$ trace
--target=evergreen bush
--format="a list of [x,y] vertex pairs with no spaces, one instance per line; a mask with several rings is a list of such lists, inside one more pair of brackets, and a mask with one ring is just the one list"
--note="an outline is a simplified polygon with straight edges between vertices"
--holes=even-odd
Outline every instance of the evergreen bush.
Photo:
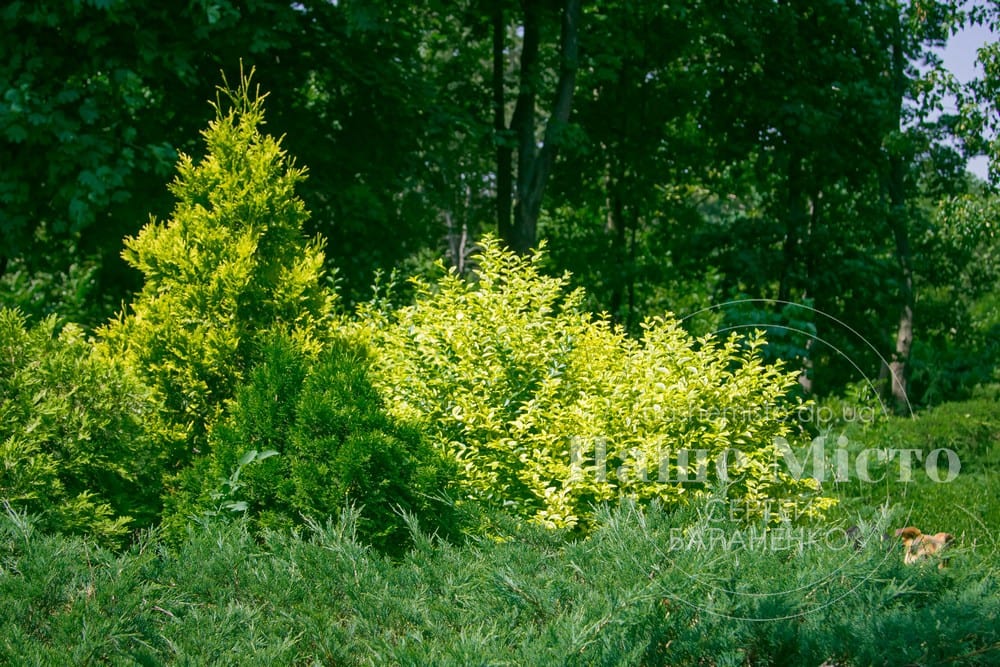
[[115,541],[124,536],[132,525],[149,525],[158,511],[160,452],[153,437],[159,417],[158,404],[123,364],[97,353],[78,326],[68,324],[60,330],[54,315],[31,327],[17,310],[0,309],[0,498],[13,506],[41,516],[40,526],[46,530],[88,534],[105,541]]
[[216,117],[203,132],[207,155],[197,163],[188,155],[181,155],[177,177],[169,188],[177,200],[171,219],[165,222],[153,219],[134,237],[126,239],[123,258],[145,276],[144,287],[129,308],[101,332],[106,343],[159,392],[176,422],[189,428],[186,451],[175,453],[179,464],[204,448],[204,436],[252,364],[262,334],[274,328],[286,328],[302,348],[315,351],[330,324],[334,294],[325,286],[322,241],[303,236],[303,225],[309,215],[294,189],[305,176],[304,169],[297,168],[276,139],[263,133],[264,96],[252,90],[250,73],[235,90],[223,87],[214,105]]
[[[995,665],[1000,654],[1000,600],[996,553],[961,545],[948,568],[903,566],[900,545],[871,542],[858,552],[805,543],[778,550],[739,548],[719,542],[694,550],[671,548],[671,534],[698,526],[697,505],[669,513],[653,504],[644,510],[626,502],[602,511],[600,524],[586,540],[529,524],[514,525],[507,540],[480,539],[461,545],[434,541],[415,530],[415,547],[402,558],[389,558],[362,545],[353,530],[358,512],[346,511],[338,520],[312,526],[299,537],[286,531],[253,534],[242,521],[210,527],[170,550],[148,535],[126,553],[112,553],[75,538],[53,537],[34,530],[32,518],[0,511],[0,646],[0,664],[166,664],[673,665]],[[711,526],[729,535],[741,527],[722,519]]]
[[[404,512],[435,528],[450,529],[448,504],[440,498],[448,479],[447,465],[426,442],[421,432],[389,416],[381,398],[368,379],[368,357],[362,347],[342,339],[333,339],[315,359],[303,352],[289,336],[274,335],[264,343],[260,363],[252,369],[225,418],[212,428],[208,439],[211,453],[209,460],[194,467],[185,484],[198,502],[180,505],[177,511],[186,515],[245,510],[258,529],[298,527],[307,519],[322,521],[339,513],[347,503],[355,503],[362,512],[357,527],[360,538],[385,551],[398,552],[408,541]],[[224,497],[212,492],[221,482],[228,487]]]
[[[359,329],[378,352],[374,379],[396,416],[426,424],[438,449],[457,462],[460,496],[506,508],[549,527],[574,527],[587,518],[591,504],[617,498],[658,499],[672,506],[720,481],[715,466],[727,449],[740,451],[729,458],[729,491],[753,514],[769,502],[801,505],[789,514],[821,513],[829,501],[818,499],[815,479],[796,480],[777,469],[775,438],[790,436],[784,396],[795,383],[795,375],[761,361],[762,336],[692,339],[672,317],[647,320],[642,341],[630,338],[601,318],[596,319],[582,309],[583,292],[567,290],[567,277],[548,277],[539,272],[541,253],[524,258],[502,249],[496,240],[486,239],[474,261],[478,271],[468,282],[452,271],[432,285],[415,278],[416,303],[396,310],[380,306],[380,296],[361,310]],[[682,449],[691,452],[689,483],[678,483],[684,467],[677,455]],[[694,471],[696,450],[704,450],[709,466],[701,480]]]

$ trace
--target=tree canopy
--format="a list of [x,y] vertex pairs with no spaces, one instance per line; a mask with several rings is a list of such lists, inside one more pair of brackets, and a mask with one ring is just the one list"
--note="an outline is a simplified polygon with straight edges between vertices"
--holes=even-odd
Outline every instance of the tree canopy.
[[[310,172],[298,192],[312,215],[302,229],[327,237],[326,260],[345,305],[365,300],[376,271],[426,274],[438,256],[465,272],[477,238],[491,231],[520,253],[549,241],[549,263],[587,288],[589,310],[606,312],[634,333],[645,318],[670,310],[683,314],[736,299],[771,299],[772,305],[751,315],[781,332],[790,329],[788,301],[836,316],[872,346],[818,321],[804,329],[830,346],[774,336],[773,353],[802,366],[806,389],[831,393],[857,378],[836,347],[883,379],[900,404],[931,397],[941,353],[953,360],[950,387],[964,386],[961,367],[992,362],[982,342],[998,318],[979,296],[941,305],[940,243],[961,200],[991,212],[996,183],[976,182],[962,168],[969,156],[989,154],[996,179],[998,48],[988,43],[978,52],[983,75],[962,85],[944,68],[937,49],[965,25],[997,25],[997,8],[950,0],[849,3],[688,0],[680,3],[477,0],[409,5],[378,0],[292,3],[216,0],[167,9],[126,2],[76,2],[52,7],[12,1],[0,13],[0,61],[0,299],[39,317],[55,313],[90,326],[100,325],[139,284],[140,276],[119,258],[121,238],[170,213],[171,193],[163,187],[179,154],[203,155],[197,132],[212,116],[204,101],[221,77],[252,66],[269,97],[268,129]],[[963,276],[991,270],[979,264],[996,237],[978,233],[985,251],[964,255]],[[941,350],[945,313],[963,323],[965,334]],[[750,316],[746,308],[715,313],[732,323]]]

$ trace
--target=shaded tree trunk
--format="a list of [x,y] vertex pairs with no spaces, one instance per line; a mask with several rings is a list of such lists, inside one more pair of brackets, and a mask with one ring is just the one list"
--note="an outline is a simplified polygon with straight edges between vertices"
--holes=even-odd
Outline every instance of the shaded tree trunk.
[[[802,296],[808,298],[820,293],[819,279],[823,271],[823,247],[820,242],[822,218],[823,194],[822,189],[816,189],[808,200],[808,224],[803,242],[805,281],[806,291]],[[804,344],[805,353],[798,381],[803,391],[808,395],[813,393],[816,387],[816,366],[813,355],[815,338],[808,338]],[[820,335],[821,322],[815,321],[816,335]],[[813,303],[813,307],[819,307],[818,303]]]
[[511,128],[517,141],[517,176],[512,225],[507,236],[502,237],[509,247],[519,253],[526,253],[536,242],[536,227],[527,228],[524,218],[523,203],[527,179],[538,156],[535,134],[537,89],[538,81],[538,60],[540,39],[541,5],[535,0],[524,0],[522,4],[524,13],[523,36],[520,58],[519,85],[518,95],[511,122]]
[[513,148],[505,117],[505,61],[504,57],[505,19],[503,8],[503,0],[496,0],[492,20],[492,99],[494,114],[493,124],[495,136],[497,169],[496,176],[497,198],[497,228],[500,238],[507,239],[512,236]]
[[891,159],[890,176],[890,208],[889,219],[894,239],[900,275],[899,313],[894,354],[890,363],[889,374],[890,385],[888,391],[896,411],[900,413],[908,412],[909,407],[908,390],[908,366],[913,340],[914,307],[915,303],[912,266],[905,201],[903,190],[904,166],[901,158],[895,156]]
[[623,196],[616,178],[611,175],[608,179],[608,210],[605,231],[611,238],[611,251],[612,273],[610,277],[611,291],[609,304],[611,316],[620,322],[624,321],[623,310],[626,294],[626,288],[629,281],[629,270],[626,246],[626,226]]
[[[899,290],[899,309],[894,353],[890,363],[887,395],[897,412],[905,412],[909,409],[908,390],[908,366],[913,340],[914,307],[915,303],[910,245],[909,245],[905,187],[905,163],[897,148],[890,149],[888,171],[889,213],[888,217],[895,244],[896,255],[900,273]],[[900,130],[899,121],[902,117],[906,82],[905,66],[906,62],[903,41],[903,29],[898,18],[893,22],[892,49],[891,58],[893,73],[893,101],[896,112],[896,131]]]
[[537,223],[545,187],[557,154],[559,145],[570,115],[573,92],[578,64],[579,40],[579,25],[581,18],[581,0],[566,0],[562,13],[559,77],[553,107],[546,124],[542,144],[538,146],[536,122],[536,109],[539,59],[540,24],[542,19],[542,3],[538,0],[523,0],[524,31],[520,63],[519,91],[510,129],[514,132],[517,143],[517,175],[512,225],[506,230],[498,230],[504,241],[516,252],[525,253],[535,246],[537,239]]

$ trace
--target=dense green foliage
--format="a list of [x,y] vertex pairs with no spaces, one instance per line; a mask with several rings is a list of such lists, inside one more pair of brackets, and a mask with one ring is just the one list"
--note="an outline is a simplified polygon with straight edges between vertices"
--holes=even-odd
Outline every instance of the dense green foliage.
[[949,197],[938,204],[933,213],[933,223],[927,227],[919,241],[918,248],[926,266],[922,271],[921,311],[924,323],[914,351],[913,383],[922,403],[932,403],[968,397],[976,386],[996,380],[996,361],[1000,356],[1000,292],[995,288],[1000,282],[1000,197],[965,195]]
[[[984,320],[945,293],[958,284],[938,270],[949,248],[931,242],[951,225],[933,213],[943,201],[967,200],[979,209],[972,226],[987,225],[996,187],[967,176],[963,165],[973,155],[996,162],[998,51],[982,28],[998,25],[996,5],[948,0],[782,3],[766,1],[589,2],[573,23],[572,45],[562,31],[578,2],[350,2],[244,3],[222,0],[170,9],[117,2],[78,3],[50,8],[15,1],[0,11],[0,29],[22,38],[0,44],[0,154],[10,158],[0,162],[0,302],[36,317],[54,313],[85,326],[99,325],[138,285],[140,275],[118,259],[120,238],[137,234],[148,213],[167,220],[172,202],[161,186],[177,154],[203,155],[196,132],[212,114],[201,102],[221,70],[234,74],[243,58],[272,92],[268,127],[312,172],[299,193],[313,214],[305,231],[327,237],[326,269],[337,268],[342,299],[364,302],[375,269],[417,271],[441,255],[464,273],[474,243],[488,230],[503,235],[526,193],[541,207],[535,240],[548,240],[552,267],[587,289],[587,306],[639,335],[642,322],[667,310],[681,314],[737,298],[769,299],[773,316],[783,309],[774,299],[810,304],[856,330],[865,343],[836,323],[818,322],[816,334],[829,344],[806,349],[812,390],[825,396],[881,371],[882,360],[897,356],[911,382],[910,405],[932,404],[967,394],[979,380],[994,378],[998,354]],[[966,82],[945,67],[940,47],[963,34],[986,42],[975,56],[982,69]],[[959,273],[983,274],[983,252],[960,258]],[[769,334],[790,323],[778,318]],[[995,235],[982,244],[995,253]]]
[[333,296],[324,283],[322,243],[303,237],[303,225],[309,214],[294,190],[305,174],[290,161],[277,140],[259,131],[263,120],[263,97],[251,89],[249,76],[234,90],[221,90],[228,100],[215,102],[217,117],[203,133],[208,153],[199,163],[182,154],[177,177],[170,187],[178,202],[169,221],[151,220],[136,237],[126,239],[124,257],[145,276],[143,289],[125,312],[100,332],[104,341],[160,393],[169,411],[191,430],[187,441],[197,447],[250,366],[262,331],[286,328],[304,349],[315,350],[330,321]]
[[53,316],[31,327],[19,312],[0,308],[0,500],[40,516],[39,529],[90,535],[102,541],[120,539],[127,534],[131,524],[148,525],[155,517],[160,488],[158,472],[163,461],[152,432],[160,418],[158,403],[122,363],[97,353],[80,328],[70,324],[61,329]]
[[[416,303],[389,313],[367,308],[360,326],[373,343],[380,361],[377,380],[397,415],[426,423],[439,449],[458,461],[462,496],[508,507],[518,514],[552,527],[574,526],[588,515],[591,504],[621,497],[659,499],[670,506],[709,484],[719,484],[718,460],[731,453],[729,493],[754,508],[766,499],[798,498],[804,514],[821,512],[825,504],[805,501],[814,489],[811,481],[774,473],[778,456],[774,439],[789,436],[787,394],[796,376],[761,360],[762,337],[694,340],[670,317],[646,321],[641,341],[582,310],[583,292],[566,290],[567,278],[550,278],[539,273],[540,253],[530,258],[518,257],[489,239],[471,260],[478,267],[469,282],[452,271],[433,285],[416,280]],[[698,478],[694,451],[704,451],[710,471]],[[678,460],[681,451],[690,455],[690,464]]]
[[[795,507],[794,514],[812,518],[829,506],[814,481],[779,472],[777,440],[789,434],[787,394],[795,376],[762,361],[762,336],[693,339],[671,318],[649,319],[641,342],[582,309],[583,291],[567,292],[567,280],[541,274],[541,253],[525,259],[488,238],[471,261],[478,267],[472,280],[448,271],[435,286],[415,279],[416,303],[395,309],[378,299],[351,324],[333,319],[334,294],[323,281],[321,240],[307,241],[301,231],[308,214],[294,190],[303,176],[272,137],[262,133],[263,99],[244,77],[236,90],[220,89],[215,119],[204,133],[207,154],[199,163],[182,154],[171,190],[178,200],[172,218],[164,224],[154,219],[136,237],[126,239],[125,257],[146,276],[143,290],[85,351],[137,379],[160,421],[136,415],[135,425],[160,458],[108,462],[118,466],[140,465],[166,508],[163,526],[177,540],[190,522],[244,510],[258,528],[285,528],[336,514],[349,501],[365,506],[360,534],[377,547],[397,551],[405,541],[403,515],[449,530],[451,506],[442,495],[455,490],[463,502],[486,503],[551,527],[591,527],[594,503],[625,498],[663,501],[669,506],[719,486],[748,507],[748,517],[758,517],[764,500]],[[336,338],[337,325],[373,347],[372,385],[360,345]],[[129,515],[116,508],[106,510],[109,520],[123,525]],[[448,468],[456,471],[457,486],[450,489]]]
[[[427,168],[419,157],[428,136],[453,128],[446,114],[431,113],[436,85],[421,83],[420,35],[411,26],[424,12],[394,3],[343,4],[309,0],[295,4],[270,0],[251,4],[226,0],[160,7],[109,0],[44,7],[18,1],[6,4],[0,12],[1,34],[20,36],[0,42],[0,196],[5,215],[0,219],[0,274],[9,258],[24,257],[30,272],[63,271],[72,263],[95,258],[100,264],[95,295],[113,295],[85,324],[100,324],[136,286],[136,275],[118,261],[121,237],[136,233],[150,212],[161,218],[170,214],[171,199],[162,186],[180,152],[199,155],[198,132],[212,116],[203,101],[217,81],[220,69],[235,74],[241,61],[263,73],[275,95],[270,108],[275,137],[288,133],[292,151],[306,159],[317,179],[302,192],[316,216],[314,228],[333,240],[337,262],[356,294],[368,286],[373,265],[398,261],[426,240],[433,215],[423,218],[435,193],[397,195],[411,186],[414,170]],[[50,256],[53,241],[71,243],[74,252],[58,260]],[[399,249],[380,244],[388,226],[394,227]]]
[[[242,525],[220,526],[193,535],[174,554],[149,537],[124,555],[93,548],[83,541],[45,536],[23,517],[7,514],[0,523],[0,661],[147,664],[433,664],[437,665],[618,664],[636,665],[939,664],[994,664],[1000,648],[996,542],[962,545],[947,569],[903,566],[899,545],[870,541],[860,552],[818,544],[778,550],[730,550],[720,542],[702,549],[679,548],[672,540],[677,530],[698,525],[697,512],[668,513],[654,506],[645,512],[627,504],[601,515],[601,527],[589,539],[575,539],[538,527],[506,525],[508,539],[455,545],[437,542],[416,529],[414,550],[395,562],[360,545],[351,532],[357,515],[348,513],[335,524],[318,525],[300,538],[274,532],[256,540]],[[729,533],[737,527],[721,520],[710,527]]]
[[832,491],[841,501],[832,516],[849,516],[869,512],[888,502],[913,525],[943,526],[969,540],[987,539],[983,534],[1000,521],[1000,415],[996,386],[991,390],[982,390],[969,401],[945,404],[906,419],[853,419],[846,422],[827,425],[830,439],[846,438],[852,462],[860,451],[867,449],[911,452],[908,479],[901,479],[900,455],[884,458],[872,457],[869,464],[871,483],[854,477]]
[[55,316],[62,322],[85,323],[94,321],[108,309],[108,299],[97,295],[97,277],[100,267],[98,261],[93,258],[74,260],[66,266],[64,255],[70,254],[70,249],[62,253],[53,249],[50,254],[51,264],[44,269],[32,268],[24,257],[11,259],[6,272],[0,278],[0,293],[5,307],[18,309],[30,319]]
[[[248,522],[210,522],[170,549],[149,533],[127,552],[111,552],[79,539],[48,535],[35,520],[8,510],[0,519],[0,660],[7,662],[221,663],[454,664],[642,664],[657,665],[900,664],[992,665],[1000,652],[997,536],[988,528],[1000,520],[1000,494],[967,488],[951,500],[969,511],[949,512],[940,495],[915,511],[904,503],[864,527],[877,532],[856,552],[843,538],[844,523],[833,522],[830,542],[786,541],[773,550],[722,539],[695,541],[699,529],[732,536],[748,526],[708,512],[700,502],[668,513],[658,503],[644,510],[628,503],[599,512],[598,528],[586,539],[493,515],[487,520],[497,538],[451,543],[433,539],[414,522],[410,524],[413,546],[404,557],[388,559],[358,540],[359,512],[348,510],[328,523],[313,523],[300,534],[250,530]],[[896,446],[948,445],[961,452],[969,465],[996,478],[1000,438],[992,394],[971,402],[948,405],[918,421],[890,417],[874,425],[871,444],[893,433]],[[948,568],[903,566],[898,542],[882,543],[877,533],[905,523],[950,530],[959,538]],[[918,497],[938,486],[916,478],[909,495]]]
[[[949,1],[773,3],[769,0],[565,3],[220,2],[169,10],[111,1],[44,7],[14,1],[0,10],[0,27],[20,38],[0,45],[0,662],[296,664],[990,664],[997,659],[1000,426],[997,408],[1000,254],[996,187],[963,174],[964,158],[991,149],[995,179],[997,46],[982,49],[983,76],[961,85],[943,68],[935,50],[960,28],[1000,20],[999,9]],[[892,529],[906,525],[955,535],[945,559],[904,566]],[[240,65],[239,85],[220,87],[199,145],[208,79]],[[379,273],[410,279],[365,299],[368,282]],[[277,93],[265,107],[241,58]],[[160,185],[176,155],[178,175],[165,191]],[[310,180],[283,147],[310,164]],[[124,296],[119,315],[98,326]]]
[[381,549],[398,552],[408,538],[404,512],[431,528],[449,529],[449,504],[441,496],[448,480],[446,465],[431,449],[418,429],[405,426],[387,415],[381,399],[367,377],[369,361],[361,348],[345,341],[333,341],[314,361],[286,337],[277,337],[265,343],[262,359],[239,389],[226,418],[215,425],[209,435],[210,457],[197,463],[183,483],[196,499],[188,504],[175,499],[173,523],[181,525],[192,516],[210,518],[222,512],[245,512],[259,529],[281,529],[337,515],[347,504],[355,504],[361,512],[356,528],[360,539]]

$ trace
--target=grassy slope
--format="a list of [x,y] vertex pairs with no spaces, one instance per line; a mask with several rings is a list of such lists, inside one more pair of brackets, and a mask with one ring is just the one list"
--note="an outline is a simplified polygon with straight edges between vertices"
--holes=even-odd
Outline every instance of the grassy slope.
[[[440,664],[669,664],[673,665],[818,664],[833,657],[843,664],[994,664],[1000,661],[1000,597],[996,543],[981,527],[998,525],[996,403],[943,406],[915,423],[891,422],[881,437],[931,448],[944,438],[970,455],[962,475],[951,484],[933,486],[919,480],[908,491],[914,524],[959,534],[961,542],[949,569],[902,566],[897,545],[872,544],[860,553],[818,547],[728,550],[718,542],[703,549],[671,549],[679,527],[694,525],[729,533],[739,527],[699,517],[695,509],[669,514],[654,507],[642,512],[626,505],[607,512],[604,527],[585,540],[496,521],[494,532],[508,537],[449,546],[418,534],[417,545],[403,560],[391,561],[354,542],[350,533],[351,517],[300,537],[276,534],[257,540],[238,524],[215,526],[192,535],[177,551],[170,551],[152,536],[123,555],[95,548],[80,539],[35,534],[29,521],[12,513],[0,518],[0,664]],[[857,485],[856,508],[867,490]]]
[[[958,548],[973,549],[983,557],[995,556],[1000,545],[997,535],[1000,524],[1000,404],[991,396],[965,402],[942,405],[909,419],[891,419],[865,431],[847,429],[847,437],[858,442],[853,449],[875,447],[919,450],[921,462],[935,449],[948,449],[955,452],[962,466],[951,482],[937,482],[929,477],[923,464],[914,465],[911,482],[900,482],[898,462],[894,461],[884,469],[872,467],[874,479],[886,472],[884,481],[873,484],[859,483],[856,479],[833,490],[843,501],[838,513],[845,521],[867,514],[888,500],[892,508],[893,527],[914,525],[929,533],[948,532],[956,536]],[[940,466],[939,479],[947,479],[948,471]],[[947,457],[941,455],[938,460],[944,466]]]

